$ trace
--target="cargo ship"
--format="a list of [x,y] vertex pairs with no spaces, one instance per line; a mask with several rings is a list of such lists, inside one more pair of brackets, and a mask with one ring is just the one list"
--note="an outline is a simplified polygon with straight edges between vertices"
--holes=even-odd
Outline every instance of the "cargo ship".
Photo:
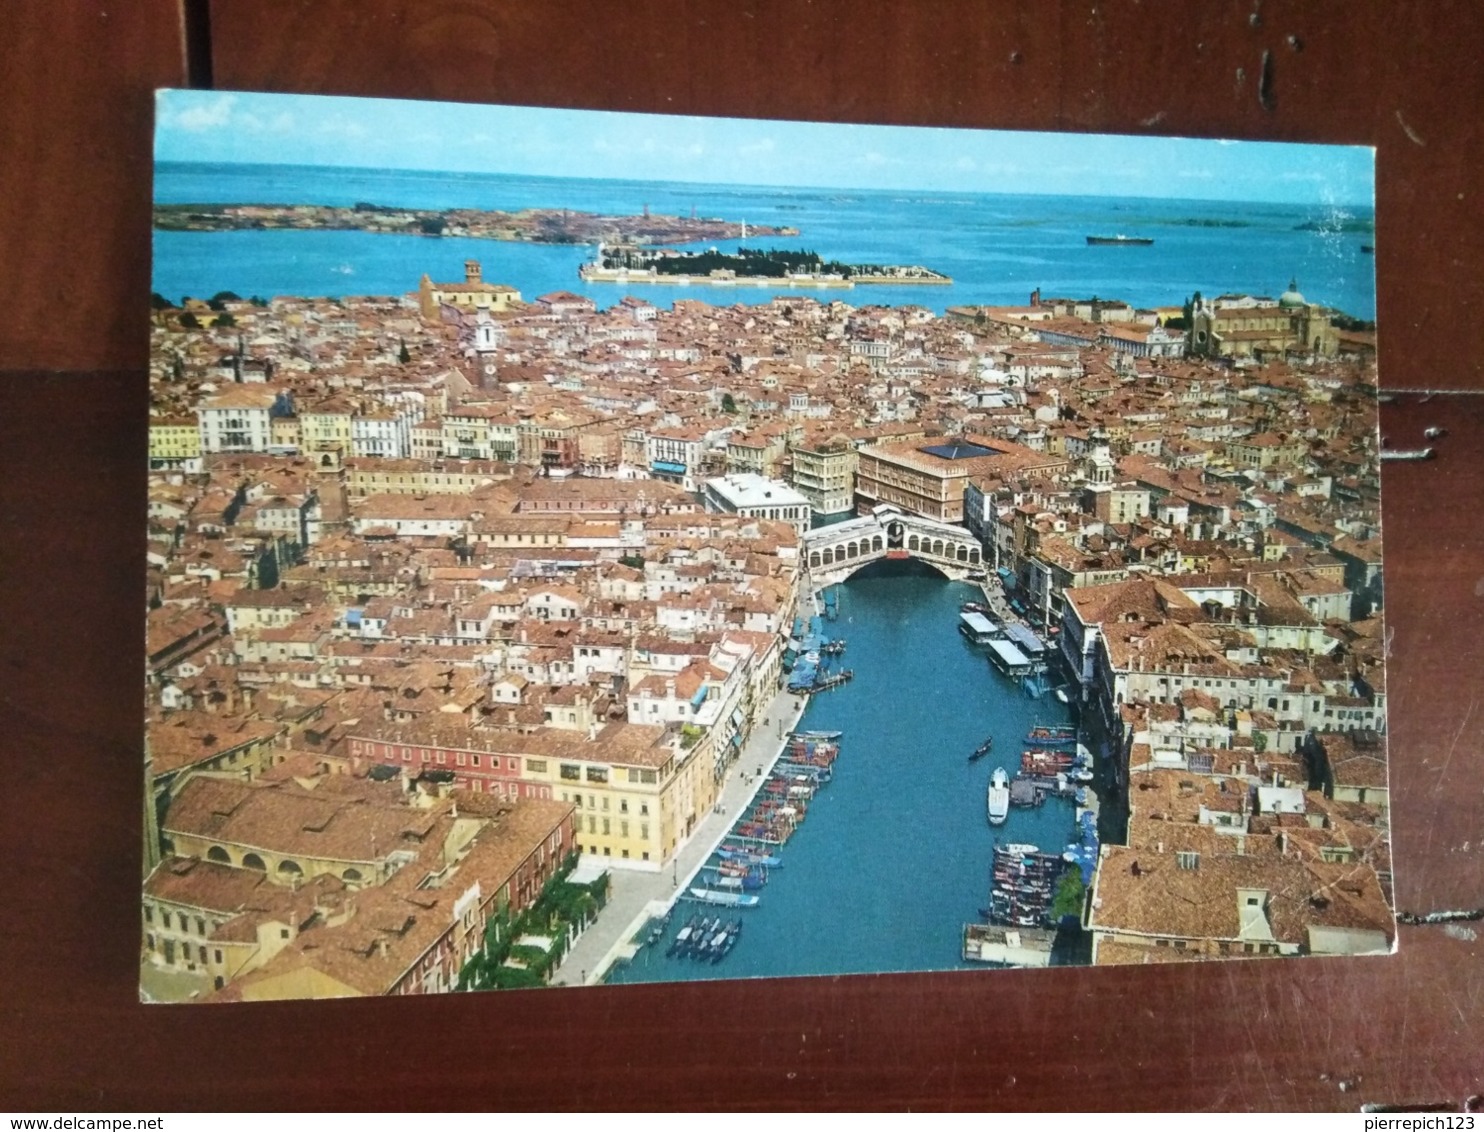
[[1090,235],[1086,236],[1087,245],[1100,246],[1148,246],[1154,243],[1153,238],[1124,236],[1120,234],[1113,236],[1096,236]]

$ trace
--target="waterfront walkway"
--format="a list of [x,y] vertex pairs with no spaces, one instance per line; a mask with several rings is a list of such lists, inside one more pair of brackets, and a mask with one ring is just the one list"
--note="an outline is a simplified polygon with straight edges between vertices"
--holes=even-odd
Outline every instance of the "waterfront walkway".
[[782,691],[769,703],[723,785],[717,809],[705,815],[671,864],[658,873],[611,867],[609,900],[594,924],[577,940],[553,975],[552,985],[599,984],[612,963],[630,952],[633,938],[647,920],[663,914],[688,885],[756,795],[782,751],[785,737],[796,728],[809,699]]

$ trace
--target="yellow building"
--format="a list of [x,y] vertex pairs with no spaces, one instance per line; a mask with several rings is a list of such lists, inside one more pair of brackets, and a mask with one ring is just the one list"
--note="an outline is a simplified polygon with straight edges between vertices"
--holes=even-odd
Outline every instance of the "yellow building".
[[151,417],[149,427],[149,465],[151,470],[179,469],[185,471],[198,471],[200,467],[201,450],[199,424],[195,417]]
[[345,488],[353,497],[381,494],[468,494],[479,488],[510,477],[512,469],[507,465],[481,461],[432,461],[420,459],[352,459],[345,461]]
[[270,422],[270,446],[275,449],[290,449],[297,450],[301,448],[303,441],[299,418],[295,416],[285,416],[273,417]]
[[519,444],[519,436],[516,421],[507,415],[504,409],[489,404],[473,403],[450,408],[442,418],[442,451],[446,456],[459,459],[489,461],[496,460],[510,462],[516,460]]
[[576,806],[574,844],[579,851],[610,863],[654,871],[662,867],[715,803],[718,788],[706,738],[688,747],[679,727],[612,722],[592,731],[577,732],[551,727],[528,733],[501,729],[471,729],[463,719],[435,718],[397,726],[370,726],[346,737],[352,772],[359,773],[380,762],[414,773],[430,770],[450,771],[457,787],[502,798],[545,798]]
[[351,453],[353,409],[348,403],[338,399],[331,399],[299,414],[301,445],[305,452],[321,454],[326,466],[338,466],[340,460]]
[[926,518],[949,523],[961,523],[964,517],[964,489],[972,477],[1039,471],[1045,474],[1068,467],[1067,458],[1037,451],[999,439],[969,436],[943,439],[933,443],[879,444],[860,449],[855,489],[859,509],[889,503]]
[[839,434],[830,438],[817,441],[797,443],[791,447],[792,467],[790,481],[795,490],[807,498],[815,514],[826,515],[850,511],[852,506],[858,458],[857,450],[846,435]]
[[467,312],[503,313],[521,302],[520,292],[509,285],[483,283],[480,262],[472,259],[465,262],[466,278],[462,283],[436,283],[425,273],[420,280],[418,293],[420,310],[423,317],[431,322],[438,319],[440,305],[451,305]]

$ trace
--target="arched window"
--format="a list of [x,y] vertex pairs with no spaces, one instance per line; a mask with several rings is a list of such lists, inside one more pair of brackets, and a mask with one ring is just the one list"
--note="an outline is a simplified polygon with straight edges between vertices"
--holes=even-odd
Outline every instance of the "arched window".
[[962,545],[959,545],[956,550],[956,557],[959,562],[966,562],[968,559],[968,548]]
[[266,865],[262,858],[257,854],[253,852],[246,853],[241,861],[242,867],[255,869],[266,872]]
[[294,860],[286,859],[279,864],[277,871],[280,875],[293,877],[303,875],[303,870]]
[[931,551],[935,556],[942,556],[943,552],[943,543],[941,539],[933,540]]
[[879,553],[883,548],[883,539],[880,535],[873,537],[872,544],[872,550]]
[[980,552],[978,548],[971,547],[969,550],[969,562],[976,564],[980,562]]
[[821,555],[816,551],[811,553],[810,560],[810,566],[813,568],[818,568],[821,564]]
[[206,856],[209,861],[227,864],[231,864],[231,857],[227,850],[222,847],[217,845],[212,845],[208,850]]
[[362,875],[360,871],[353,867],[349,867],[342,871],[342,879],[350,883],[355,883],[362,880]]
[[918,536],[914,535],[909,536],[907,543],[907,549],[910,551],[915,551],[919,550],[919,541]]

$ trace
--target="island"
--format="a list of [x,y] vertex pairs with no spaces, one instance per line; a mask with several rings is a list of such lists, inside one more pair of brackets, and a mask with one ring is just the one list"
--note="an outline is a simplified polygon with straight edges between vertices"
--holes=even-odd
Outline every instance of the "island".
[[619,240],[634,245],[670,244],[747,238],[749,233],[761,236],[795,236],[797,228],[753,225],[743,221],[651,214],[646,205],[639,215],[609,215],[562,209],[534,208],[512,212],[470,209],[407,209],[359,201],[352,206],[261,204],[164,204],[154,206],[154,227],[159,230],[208,232],[261,229],[351,230],[403,235],[450,236],[548,244],[585,244]]
[[766,249],[739,247],[733,252],[722,252],[713,247],[701,252],[664,248],[646,249],[633,244],[599,245],[595,259],[579,266],[579,276],[584,282],[700,284],[712,285],[781,284],[803,287],[851,288],[858,284],[952,284],[951,277],[922,265],[853,264],[823,259],[817,252],[797,249]]

